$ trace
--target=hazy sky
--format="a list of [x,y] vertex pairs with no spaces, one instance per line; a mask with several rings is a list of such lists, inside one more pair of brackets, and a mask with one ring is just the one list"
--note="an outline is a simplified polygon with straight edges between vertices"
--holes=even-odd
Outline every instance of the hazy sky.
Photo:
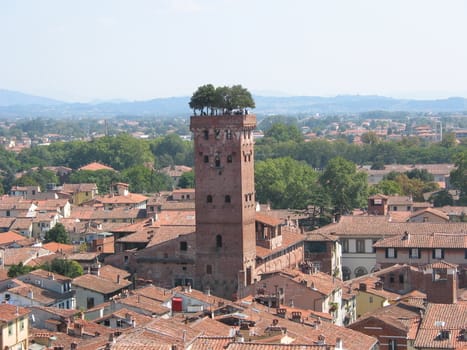
[[131,100],[190,95],[199,85],[210,83],[217,85],[241,84],[252,92],[273,95],[279,94],[332,96],[340,94],[375,94],[395,97],[436,98],[451,96],[467,96],[467,0],[185,0],[0,0],[0,88],[14,90],[71,101],[120,98]]

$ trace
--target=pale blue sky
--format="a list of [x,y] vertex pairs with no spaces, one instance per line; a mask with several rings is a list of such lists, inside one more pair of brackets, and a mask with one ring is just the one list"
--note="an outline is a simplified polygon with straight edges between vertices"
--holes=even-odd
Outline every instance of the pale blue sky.
[[254,92],[273,94],[334,96],[340,94],[375,94],[395,97],[436,98],[451,96],[467,96],[467,1],[461,0],[157,0],[0,0],[0,88],[14,90],[71,101],[119,98],[133,100],[190,95],[200,85],[207,83],[218,85],[241,84]]

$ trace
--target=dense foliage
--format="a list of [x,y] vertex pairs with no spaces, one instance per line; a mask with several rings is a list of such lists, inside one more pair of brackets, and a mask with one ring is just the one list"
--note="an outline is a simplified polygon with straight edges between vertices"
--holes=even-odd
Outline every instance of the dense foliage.
[[59,223],[57,223],[53,228],[46,232],[45,239],[45,243],[52,242],[54,242],[68,244],[70,243],[70,239],[68,234],[63,224]]
[[39,268],[52,272],[71,278],[74,278],[83,275],[83,269],[81,265],[77,262],[73,260],[61,259],[55,259],[51,262],[47,262]]
[[240,85],[235,85],[231,87],[224,86],[222,87],[215,87],[211,84],[205,84],[207,85],[200,86],[193,94],[188,105],[193,109],[194,116],[198,110],[202,116],[208,114],[213,115],[217,115],[228,114],[235,110],[242,110],[246,108],[255,108],[255,103],[250,92],[245,88]]

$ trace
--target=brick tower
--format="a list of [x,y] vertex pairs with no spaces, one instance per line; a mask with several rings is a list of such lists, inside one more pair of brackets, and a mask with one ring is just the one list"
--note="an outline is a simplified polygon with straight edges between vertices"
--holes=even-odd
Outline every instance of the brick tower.
[[230,299],[243,287],[253,282],[255,271],[256,244],[255,229],[254,145],[252,132],[256,125],[256,116],[248,114],[234,114],[217,116],[191,116],[190,128],[194,136],[194,150],[196,181],[196,247],[195,288],[201,290],[209,289],[213,294]]

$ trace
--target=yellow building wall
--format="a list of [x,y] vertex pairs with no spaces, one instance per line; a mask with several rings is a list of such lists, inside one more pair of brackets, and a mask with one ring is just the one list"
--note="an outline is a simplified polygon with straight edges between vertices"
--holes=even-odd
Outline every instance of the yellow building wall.
[[3,349],[7,346],[17,349],[17,345],[22,344],[21,350],[28,350],[28,340],[29,332],[28,317],[24,316],[21,322],[21,318],[19,318],[15,321],[13,321],[11,326],[12,333],[10,334],[10,328],[8,323],[2,325],[1,334],[0,344],[0,348]]
[[368,312],[373,311],[382,307],[389,305],[389,303],[386,298],[381,297],[364,291],[359,291],[356,297],[356,306],[357,318]]

